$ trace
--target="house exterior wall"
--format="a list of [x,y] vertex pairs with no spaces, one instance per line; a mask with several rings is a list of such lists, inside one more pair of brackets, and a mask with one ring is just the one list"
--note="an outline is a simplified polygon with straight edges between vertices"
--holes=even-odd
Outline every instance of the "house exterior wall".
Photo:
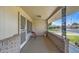
[[36,32],[37,35],[39,36],[44,34],[47,30],[47,25],[45,20],[33,20],[32,25],[32,29],[35,33]]
[[16,34],[18,34],[18,19],[17,21],[18,17],[18,14],[16,9],[14,8],[16,7],[0,7],[0,26],[1,30],[0,31],[1,35],[0,36],[0,40],[3,39],[10,37]]
[[[8,53],[9,51],[9,53],[12,52],[20,52],[20,50],[23,46],[25,44],[22,45],[19,43],[21,42],[20,35],[18,33],[18,13],[19,11],[21,16],[22,14],[26,19],[26,35],[29,37],[26,38],[26,42],[25,43],[28,41],[30,35],[29,34],[28,32],[27,34],[27,18],[30,22],[31,21],[33,20],[27,15],[29,14],[27,14],[19,7],[12,6],[14,7],[10,6],[12,7],[7,6],[5,7],[0,7],[0,52]],[[21,47],[21,48],[20,49],[20,47]]]

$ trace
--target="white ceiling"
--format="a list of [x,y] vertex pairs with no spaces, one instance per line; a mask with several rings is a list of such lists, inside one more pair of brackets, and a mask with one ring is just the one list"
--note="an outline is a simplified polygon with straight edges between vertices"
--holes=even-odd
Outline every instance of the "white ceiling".
[[[72,14],[76,12],[79,12],[79,6],[67,6],[66,10],[66,14],[67,16]],[[53,17],[52,17],[48,20],[48,24],[49,23],[56,20],[61,18],[62,16],[62,12],[61,14],[62,11],[61,10],[63,9],[59,10],[55,15],[54,13]]]
[[[21,6],[26,13],[34,20],[34,19],[37,20],[46,20],[52,13],[57,7],[58,6]],[[38,15],[39,17],[37,17]],[[40,17],[40,16],[41,16],[42,17]]]
[[[46,20],[54,11],[57,7],[58,6],[22,6],[23,10],[34,20]],[[67,6],[66,13],[68,15],[75,12],[79,11],[79,6]],[[48,24],[49,23],[57,19],[61,18],[61,10],[59,11],[55,14],[54,13],[53,17],[52,17],[48,20]],[[42,17],[37,17],[39,15]]]
[[62,16],[61,17],[62,13],[61,15],[61,9],[55,13],[48,21],[48,23],[53,22],[51,21],[56,21],[56,20],[61,18]]

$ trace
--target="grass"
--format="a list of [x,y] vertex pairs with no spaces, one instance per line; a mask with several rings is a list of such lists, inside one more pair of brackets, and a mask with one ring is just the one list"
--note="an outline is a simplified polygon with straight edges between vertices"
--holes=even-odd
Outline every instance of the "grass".
[[59,29],[50,29],[47,31],[52,32],[59,32]]
[[[67,34],[67,36],[67,37],[71,43],[72,42],[75,43],[75,42],[79,42],[79,36],[78,35],[74,35],[74,33],[70,32],[65,33]],[[57,32],[58,33],[60,31],[56,30],[48,30],[51,32]],[[68,35],[68,34],[70,34],[72,35]]]
[[71,32],[66,32],[67,36],[69,34],[75,34]]
[[68,35],[67,37],[71,43],[72,42],[75,43],[75,42],[79,42],[79,36],[75,35]]

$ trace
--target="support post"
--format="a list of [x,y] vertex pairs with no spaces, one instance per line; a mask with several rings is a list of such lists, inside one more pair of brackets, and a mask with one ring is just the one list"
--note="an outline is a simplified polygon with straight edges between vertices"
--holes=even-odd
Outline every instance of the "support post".
[[64,38],[65,46],[64,44],[65,48],[63,49],[65,49],[65,53],[69,52],[69,48],[68,45],[69,47],[68,40],[66,37],[66,7],[67,6],[63,7],[62,12],[62,37]]

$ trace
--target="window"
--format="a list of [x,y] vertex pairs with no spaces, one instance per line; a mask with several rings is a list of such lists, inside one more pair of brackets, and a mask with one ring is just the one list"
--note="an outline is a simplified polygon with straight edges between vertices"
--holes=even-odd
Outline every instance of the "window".
[[26,21],[25,17],[21,15],[21,45],[26,39],[26,33],[25,29]]
[[21,16],[21,29],[25,29],[25,17]]
[[27,20],[27,33],[32,32],[32,23],[31,22]]

